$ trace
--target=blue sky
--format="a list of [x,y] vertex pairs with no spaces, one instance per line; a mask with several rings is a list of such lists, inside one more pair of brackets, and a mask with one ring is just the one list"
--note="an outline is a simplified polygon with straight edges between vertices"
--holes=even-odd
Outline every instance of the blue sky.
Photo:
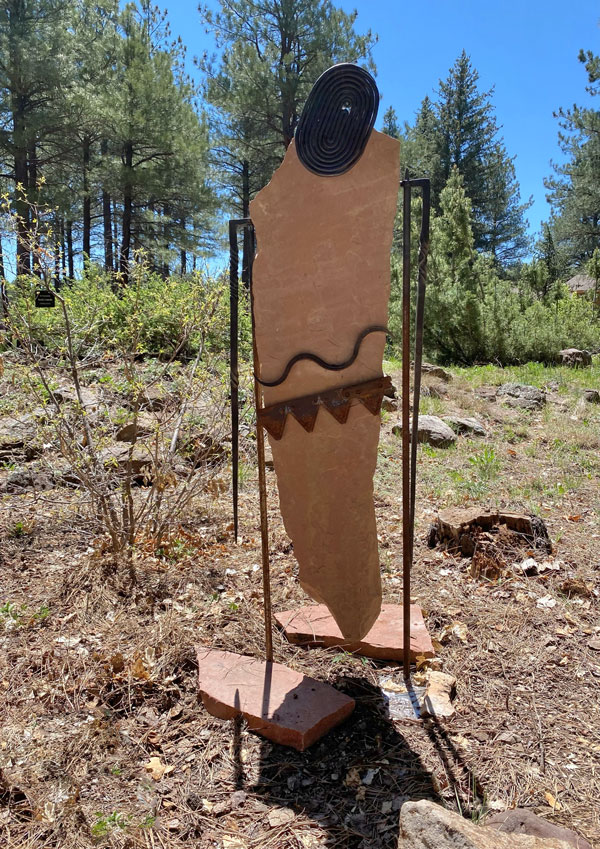
[[[551,161],[561,159],[557,141],[558,123],[552,114],[557,108],[590,102],[585,92],[586,77],[584,67],[576,60],[580,47],[600,54],[600,2],[596,0],[543,0],[426,0],[420,3],[402,3],[397,0],[333,0],[346,11],[358,10],[355,30],[362,32],[370,29],[380,37],[373,54],[377,68],[377,81],[382,97],[377,127],[388,105],[394,107],[401,122],[412,121],[422,99],[428,93],[430,97],[464,47],[480,75],[481,89],[495,88],[493,102],[508,152],[516,157],[515,165],[523,199],[533,195],[534,204],[528,213],[531,233],[536,234],[549,213],[543,181],[551,172]],[[200,22],[195,0],[170,0],[166,6],[174,34],[181,35],[190,57],[215,50],[212,36],[206,34]],[[210,0],[209,5],[217,9],[217,0]]]

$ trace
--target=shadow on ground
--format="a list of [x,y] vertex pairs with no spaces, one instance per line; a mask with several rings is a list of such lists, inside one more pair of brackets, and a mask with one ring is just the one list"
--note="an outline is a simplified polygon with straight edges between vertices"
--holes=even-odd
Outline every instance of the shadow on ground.
[[260,797],[270,806],[291,808],[315,821],[327,834],[325,846],[352,849],[375,849],[379,847],[396,847],[398,839],[400,806],[408,799],[429,799],[440,802],[433,777],[390,719],[380,690],[364,679],[346,678],[338,682],[338,688],[356,700],[356,709],[349,719],[303,753],[265,742],[261,746],[260,770],[258,779],[253,786],[244,786],[243,765],[238,758],[236,765],[237,786]]

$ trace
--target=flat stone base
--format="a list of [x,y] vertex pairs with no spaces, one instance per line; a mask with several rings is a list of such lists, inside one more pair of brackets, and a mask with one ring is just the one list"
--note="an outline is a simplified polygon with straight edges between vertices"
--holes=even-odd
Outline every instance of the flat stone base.
[[303,751],[344,720],[352,713],[356,702],[329,685],[306,676],[278,663],[270,663],[234,653],[199,646],[196,648],[199,670],[199,689],[204,706],[213,715],[227,720],[243,714],[250,729],[274,742]]
[[[290,610],[275,614],[276,621],[284,631],[286,637],[291,643],[312,646],[339,647],[345,651],[377,659],[399,661],[403,659],[403,627],[402,606],[392,604],[382,604],[380,615],[367,635],[360,641],[346,641],[326,605],[310,605],[294,610]],[[434,656],[434,649],[419,606],[411,604],[411,643],[410,650],[411,660],[415,661],[418,656],[429,658]]]

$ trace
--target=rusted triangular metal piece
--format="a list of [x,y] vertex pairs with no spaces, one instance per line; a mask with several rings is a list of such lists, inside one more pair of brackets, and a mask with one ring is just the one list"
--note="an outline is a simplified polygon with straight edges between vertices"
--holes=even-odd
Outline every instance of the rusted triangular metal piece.
[[347,421],[351,404],[351,400],[345,400],[341,401],[333,398],[331,399],[323,399],[323,404],[331,415],[340,423],[343,424]]
[[267,431],[275,440],[280,440],[283,434],[289,409],[283,405],[274,405],[258,411],[258,420],[259,426],[263,426]]
[[310,405],[295,403],[289,404],[289,410],[305,430],[309,433],[313,431],[320,408],[318,403],[314,403]]
[[313,431],[320,408],[324,406],[339,423],[344,424],[348,419],[350,409],[354,400],[359,400],[374,416],[380,412],[383,396],[394,397],[394,389],[388,376],[382,377],[349,386],[335,388],[323,391],[315,395],[305,396],[289,400],[263,408],[258,411],[258,421],[274,439],[279,440],[283,435],[286,419],[289,414],[293,415],[305,430],[309,433]]
[[360,397],[360,400],[365,407],[374,415],[378,414],[381,409],[383,397],[381,394],[377,394],[373,395],[364,395]]

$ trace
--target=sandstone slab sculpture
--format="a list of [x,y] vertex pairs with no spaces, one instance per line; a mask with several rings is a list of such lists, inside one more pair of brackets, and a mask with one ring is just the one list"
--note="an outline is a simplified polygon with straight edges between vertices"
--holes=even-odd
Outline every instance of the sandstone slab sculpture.
[[325,683],[301,674],[280,664],[267,662],[229,652],[198,646],[197,652],[199,670],[199,689],[203,703],[209,713],[222,719],[231,719],[240,715],[244,716],[250,729],[275,742],[303,751],[351,714],[355,705],[354,700]]
[[[379,406],[354,396],[345,412],[319,402],[319,394],[381,378],[390,285],[390,256],[399,180],[399,142],[373,130],[358,161],[347,172],[334,176],[320,176],[302,165],[293,141],[272,180],[253,200],[250,210],[258,246],[253,268],[253,305],[258,377],[261,381],[265,408],[300,398],[316,398],[314,409],[303,426],[295,415],[283,413],[283,431],[279,438],[269,435],[284,524],[293,543],[302,587],[313,599],[328,606],[345,639],[360,640],[375,623],[381,608],[381,583],[372,487],[380,429]],[[273,386],[293,360],[305,351],[330,364],[343,364],[357,354],[350,366],[330,371],[311,358],[294,362],[283,382]]]

